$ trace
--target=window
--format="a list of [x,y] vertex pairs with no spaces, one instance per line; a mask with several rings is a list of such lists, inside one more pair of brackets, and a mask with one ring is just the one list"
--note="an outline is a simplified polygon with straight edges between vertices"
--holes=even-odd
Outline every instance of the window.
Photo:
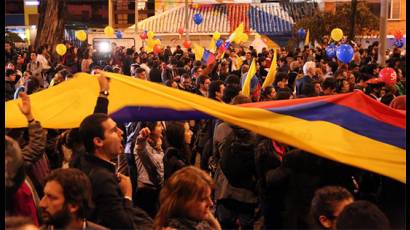
[[400,8],[401,10],[400,1],[402,0],[388,0],[388,19],[400,19]]

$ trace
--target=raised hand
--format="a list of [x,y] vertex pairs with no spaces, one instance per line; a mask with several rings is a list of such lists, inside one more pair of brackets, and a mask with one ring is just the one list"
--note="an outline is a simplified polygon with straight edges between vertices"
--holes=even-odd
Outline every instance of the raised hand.
[[143,141],[147,139],[151,132],[148,127],[144,127],[146,128],[141,129],[137,138],[138,142]]
[[95,72],[98,77],[98,80],[100,88],[100,92],[103,91],[108,91],[109,89],[109,78],[105,75],[103,71],[101,70],[96,69]]
[[19,108],[22,113],[27,119],[29,121],[33,120],[34,119],[31,111],[31,104],[29,96],[24,92],[21,92],[19,95],[22,101],[22,103],[18,103]]

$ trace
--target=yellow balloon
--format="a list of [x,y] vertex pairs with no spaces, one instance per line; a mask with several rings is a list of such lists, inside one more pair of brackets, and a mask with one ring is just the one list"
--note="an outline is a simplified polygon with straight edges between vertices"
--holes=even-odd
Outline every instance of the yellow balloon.
[[105,35],[109,36],[113,36],[114,34],[114,29],[110,26],[106,26],[108,27],[105,27],[104,31]]
[[146,50],[148,54],[149,53],[153,52],[153,47],[148,46],[147,48],[146,46]]
[[158,39],[155,39],[154,41],[154,45],[160,45],[161,43],[162,42]]
[[343,32],[340,28],[336,28],[332,30],[331,33],[331,38],[335,41],[340,41],[343,37]]
[[78,30],[80,31],[76,31],[75,34],[76,38],[81,41],[85,41],[87,37],[87,35],[85,31],[83,30]]
[[66,53],[67,49],[65,45],[63,44],[58,44],[56,47],[56,51],[58,55],[62,56]]
[[219,39],[220,37],[220,33],[217,31],[216,30],[213,34],[213,38],[215,41]]
[[153,48],[155,44],[155,41],[152,39],[148,39],[147,42],[147,47]]
[[154,36],[155,35],[153,31],[149,31],[147,34],[147,37],[150,39],[152,39]]

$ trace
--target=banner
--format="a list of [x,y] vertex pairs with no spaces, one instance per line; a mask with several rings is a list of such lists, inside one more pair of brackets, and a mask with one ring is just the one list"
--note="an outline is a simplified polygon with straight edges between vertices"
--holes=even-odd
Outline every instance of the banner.
[[[112,118],[119,123],[131,121],[150,120],[193,120],[207,118],[217,118],[252,131],[259,134],[287,144],[325,158],[364,169],[390,177],[405,183],[406,179],[406,113],[391,108],[372,99],[360,91],[338,95],[254,103],[237,106],[222,103],[214,100],[159,84],[113,73],[105,73],[111,79],[108,112]],[[33,116],[46,128],[61,129],[78,127],[82,120],[93,112],[99,92],[99,85],[96,77],[85,73],[78,73],[71,79],[45,90],[30,95]],[[16,128],[27,127],[27,121],[19,110],[17,103],[22,102],[19,99],[5,102],[5,128]]]

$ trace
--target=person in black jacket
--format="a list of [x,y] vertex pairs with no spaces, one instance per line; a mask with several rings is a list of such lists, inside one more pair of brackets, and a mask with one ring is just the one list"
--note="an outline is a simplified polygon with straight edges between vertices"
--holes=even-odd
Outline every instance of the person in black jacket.
[[154,59],[153,62],[152,67],[149,73],[149,80],[153,82],[162,83],[161,75],[160,64],[161,64],[159,60],[158,59]]
[[[93,193],[93,200],[95,204],[95,210],[91,216],[90,220],[109,228],[118,229],[148,229],[152,227],[152,220],[144,211],[137,207],[133,207],[132,200],[132,188],[130,178],[120,173],[116,173],[115,165],[110,160],[123,153],[122,136],[123,132],[111,118],[106,113],[95,113],[85,118],[82,122],[79,129],[79,133],[83,141],[84,146],[87,153],[80,159],[81,163],[76,165],[89,176],[92,185]],[[105,90],[99,93],[102,97],[98,99],[95,110],[102,112],[106,112],[108,101],[106,97],[109,90]],[[104,98],[106,103],[101,103]]]
[[16,75],[15,71],[11,69],[7,69],[6,71],[5,82],[5,101],[11,100],[14,99],[15,85]]
[[116,173],[116,169],[111,160],[123,152],[122,137],[123,133],[112,119],[108,115],[100,113],[95,113],[85,118],[82,122],[79,129],[87,154],[85,154],[80,169],[86,173],[89,177],[93,188],[93,198],[96,208],[90,220],[109,228],[124,229],[134,229],[139,228],[146,229],[152,227],[152,219],[143,211],[139,208],[132,206],[132,187],[130,178],[120,173]]

